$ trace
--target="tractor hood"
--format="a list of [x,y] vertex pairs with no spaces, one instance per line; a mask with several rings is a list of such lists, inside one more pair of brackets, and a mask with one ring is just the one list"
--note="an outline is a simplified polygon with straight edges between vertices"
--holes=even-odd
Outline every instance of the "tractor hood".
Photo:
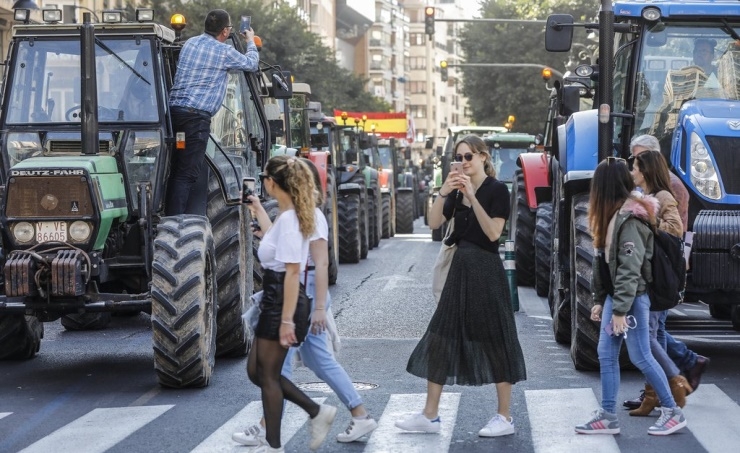
[[14,245],[23,247],[46,241],[68,241],[70,237],[64,229],[76,221],[86,222],[94,234],[74,244],[89,251],[102,249],[113,221],[125,221],[129,214],[123,176],[119,171],[114,156],[91,156],[61,156],[31,157],[20,162],[10,169],[5,195],[4,218],[6,225],[11,227],[19,222],[31,222],[37,229],[52,225],[55,229],[53,235],[36,234],[35,239]]

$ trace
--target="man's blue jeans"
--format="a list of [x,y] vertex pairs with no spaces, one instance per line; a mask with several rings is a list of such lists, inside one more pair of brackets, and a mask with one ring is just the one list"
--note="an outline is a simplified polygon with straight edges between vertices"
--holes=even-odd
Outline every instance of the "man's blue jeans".
[[[314,335],[310,330],[303,343],[297,348],[290,348],[284,362],[281,374],[289,380],[292,375],[292,363],[295,352],[299,351],[303,362],[317,377],[327,383],[347,408],[351,410],[362,404],[362,399],[354,387],[349,376],[330,351],[326,331]],[[307,280],[306,289],[307,294],[312,297],[315,303],[314,271],[309,271]],[[326,310],[330,307],[331,301],[330,295],[327,294]]]
[[167,184],[167,194],[165,204],[165,212],[167,216],[186,214],[206,215],[208,183],[208,169],[205,160],[206,147],[210,136],[210,130],[211,116],[206,112],[198,110],[179,107],[171,107],[173,131],[185,133],[185,150],[174,149],[171,156],[170,175]]
[[[635,329],[628,329],[626,342],[630,360],[643,374],[648,382],[655,390],[661,403],[665,407],[674,408],[676,404],[671,394],[666,376],[659,364],[653,357],[650,351],[649,318],[649,312],[650,302],[647,293],[636,297],[628,314],[634,316],[636,323]],[[616,400],[620,383],[619,353],[624,336],[610,336],[605,329],[611,322],[613,306],[612,296],[607,296],[601,316],[601,326],[598,347],[598,354],[600,365],[602,392],[602,408],[611,413],[616,413]]]
[[673,361],[680,371],[686,371],[694,367],[698,357],[696,353],[688,348],[685,343],[675,339],[671,334],[666,331],[666,321],[668,312],[666,310],[659,319],[658,341],[663,345],[668,355]]

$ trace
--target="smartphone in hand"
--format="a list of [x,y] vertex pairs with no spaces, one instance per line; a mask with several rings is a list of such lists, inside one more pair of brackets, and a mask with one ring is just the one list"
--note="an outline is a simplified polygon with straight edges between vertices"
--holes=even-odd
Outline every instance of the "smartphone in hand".
[[241,181],[243,182],[242,197],[242,203],[247,204],[252,204],[248,197],[254,194],[256,179],[252,177],[246,177]]
[[461,174],[463,173],[463,166],[462,162],[452,162],[450,166],[450,171],[453,172],[457,172]]
[[241,35],[242,34],[246,33],[251,27],[251,16],[241,16],[240,29],[239,31]]

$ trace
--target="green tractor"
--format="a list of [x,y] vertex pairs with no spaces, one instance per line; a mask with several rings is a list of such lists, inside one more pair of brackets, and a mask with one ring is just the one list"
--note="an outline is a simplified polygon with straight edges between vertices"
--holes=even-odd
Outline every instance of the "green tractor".
[[532,286],[534,282],[534,252],[535,212],[530,210],[526,202],[526,194],[524,190],[524,177],[518,163],[520,154],[531,152],[539,152],[536,148],[536,137],[529,134],[508,132],[491,134],[483,137],[484,141],[488,146],[496,172],[496,178],[506,184],[510,191],[512,212],[502,235],[515,242],[516,252],[517,280],[519,285]]
[[[207,150],[207,169],[199,182],[207,198],[207,215],[165,216],[163,203],[170,164],[179,139],[173,132],[168,107],[168,92],[173,83],[181,44],[174,30],[151,22],[152,10],[136,10],[136,22],[123,22],[112,13],[104,16],[111,23],[93,24],[87,12],[82,24],[59,24],[60,10],[44,10],[51,23],[14,25],[6,66],[0,117],[0,180],[2,191],[0,214],[4,260],[1,265],[5,282],[0,295],[0,359],[30,359],[39,351],[44,323],[59,320],[68,331],[105,328],[114,313],[151,313],[155,370],[160,385],[174,388],[207,386],[218,356],[244,356],[249,350],[252,334],[242,317],[252,294],[252,236],[249,232],[250,213],[241,202],[243,183],[257,174],[270,141],[256,74],[231,71],[223,107],[213,119]],[[241,40],[231,38],[226,42],[243,52]]]

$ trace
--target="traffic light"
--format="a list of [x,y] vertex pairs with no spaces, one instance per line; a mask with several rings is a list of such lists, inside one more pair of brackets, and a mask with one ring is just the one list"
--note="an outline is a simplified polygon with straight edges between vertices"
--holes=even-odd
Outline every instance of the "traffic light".
[[441,81],[445,82],[448,81],[448,64],[446,60],[442,60],[440,63],[440,67]]
[[425,33],[430,37],[434,35],[435,21],[435,7],[425,7]]

